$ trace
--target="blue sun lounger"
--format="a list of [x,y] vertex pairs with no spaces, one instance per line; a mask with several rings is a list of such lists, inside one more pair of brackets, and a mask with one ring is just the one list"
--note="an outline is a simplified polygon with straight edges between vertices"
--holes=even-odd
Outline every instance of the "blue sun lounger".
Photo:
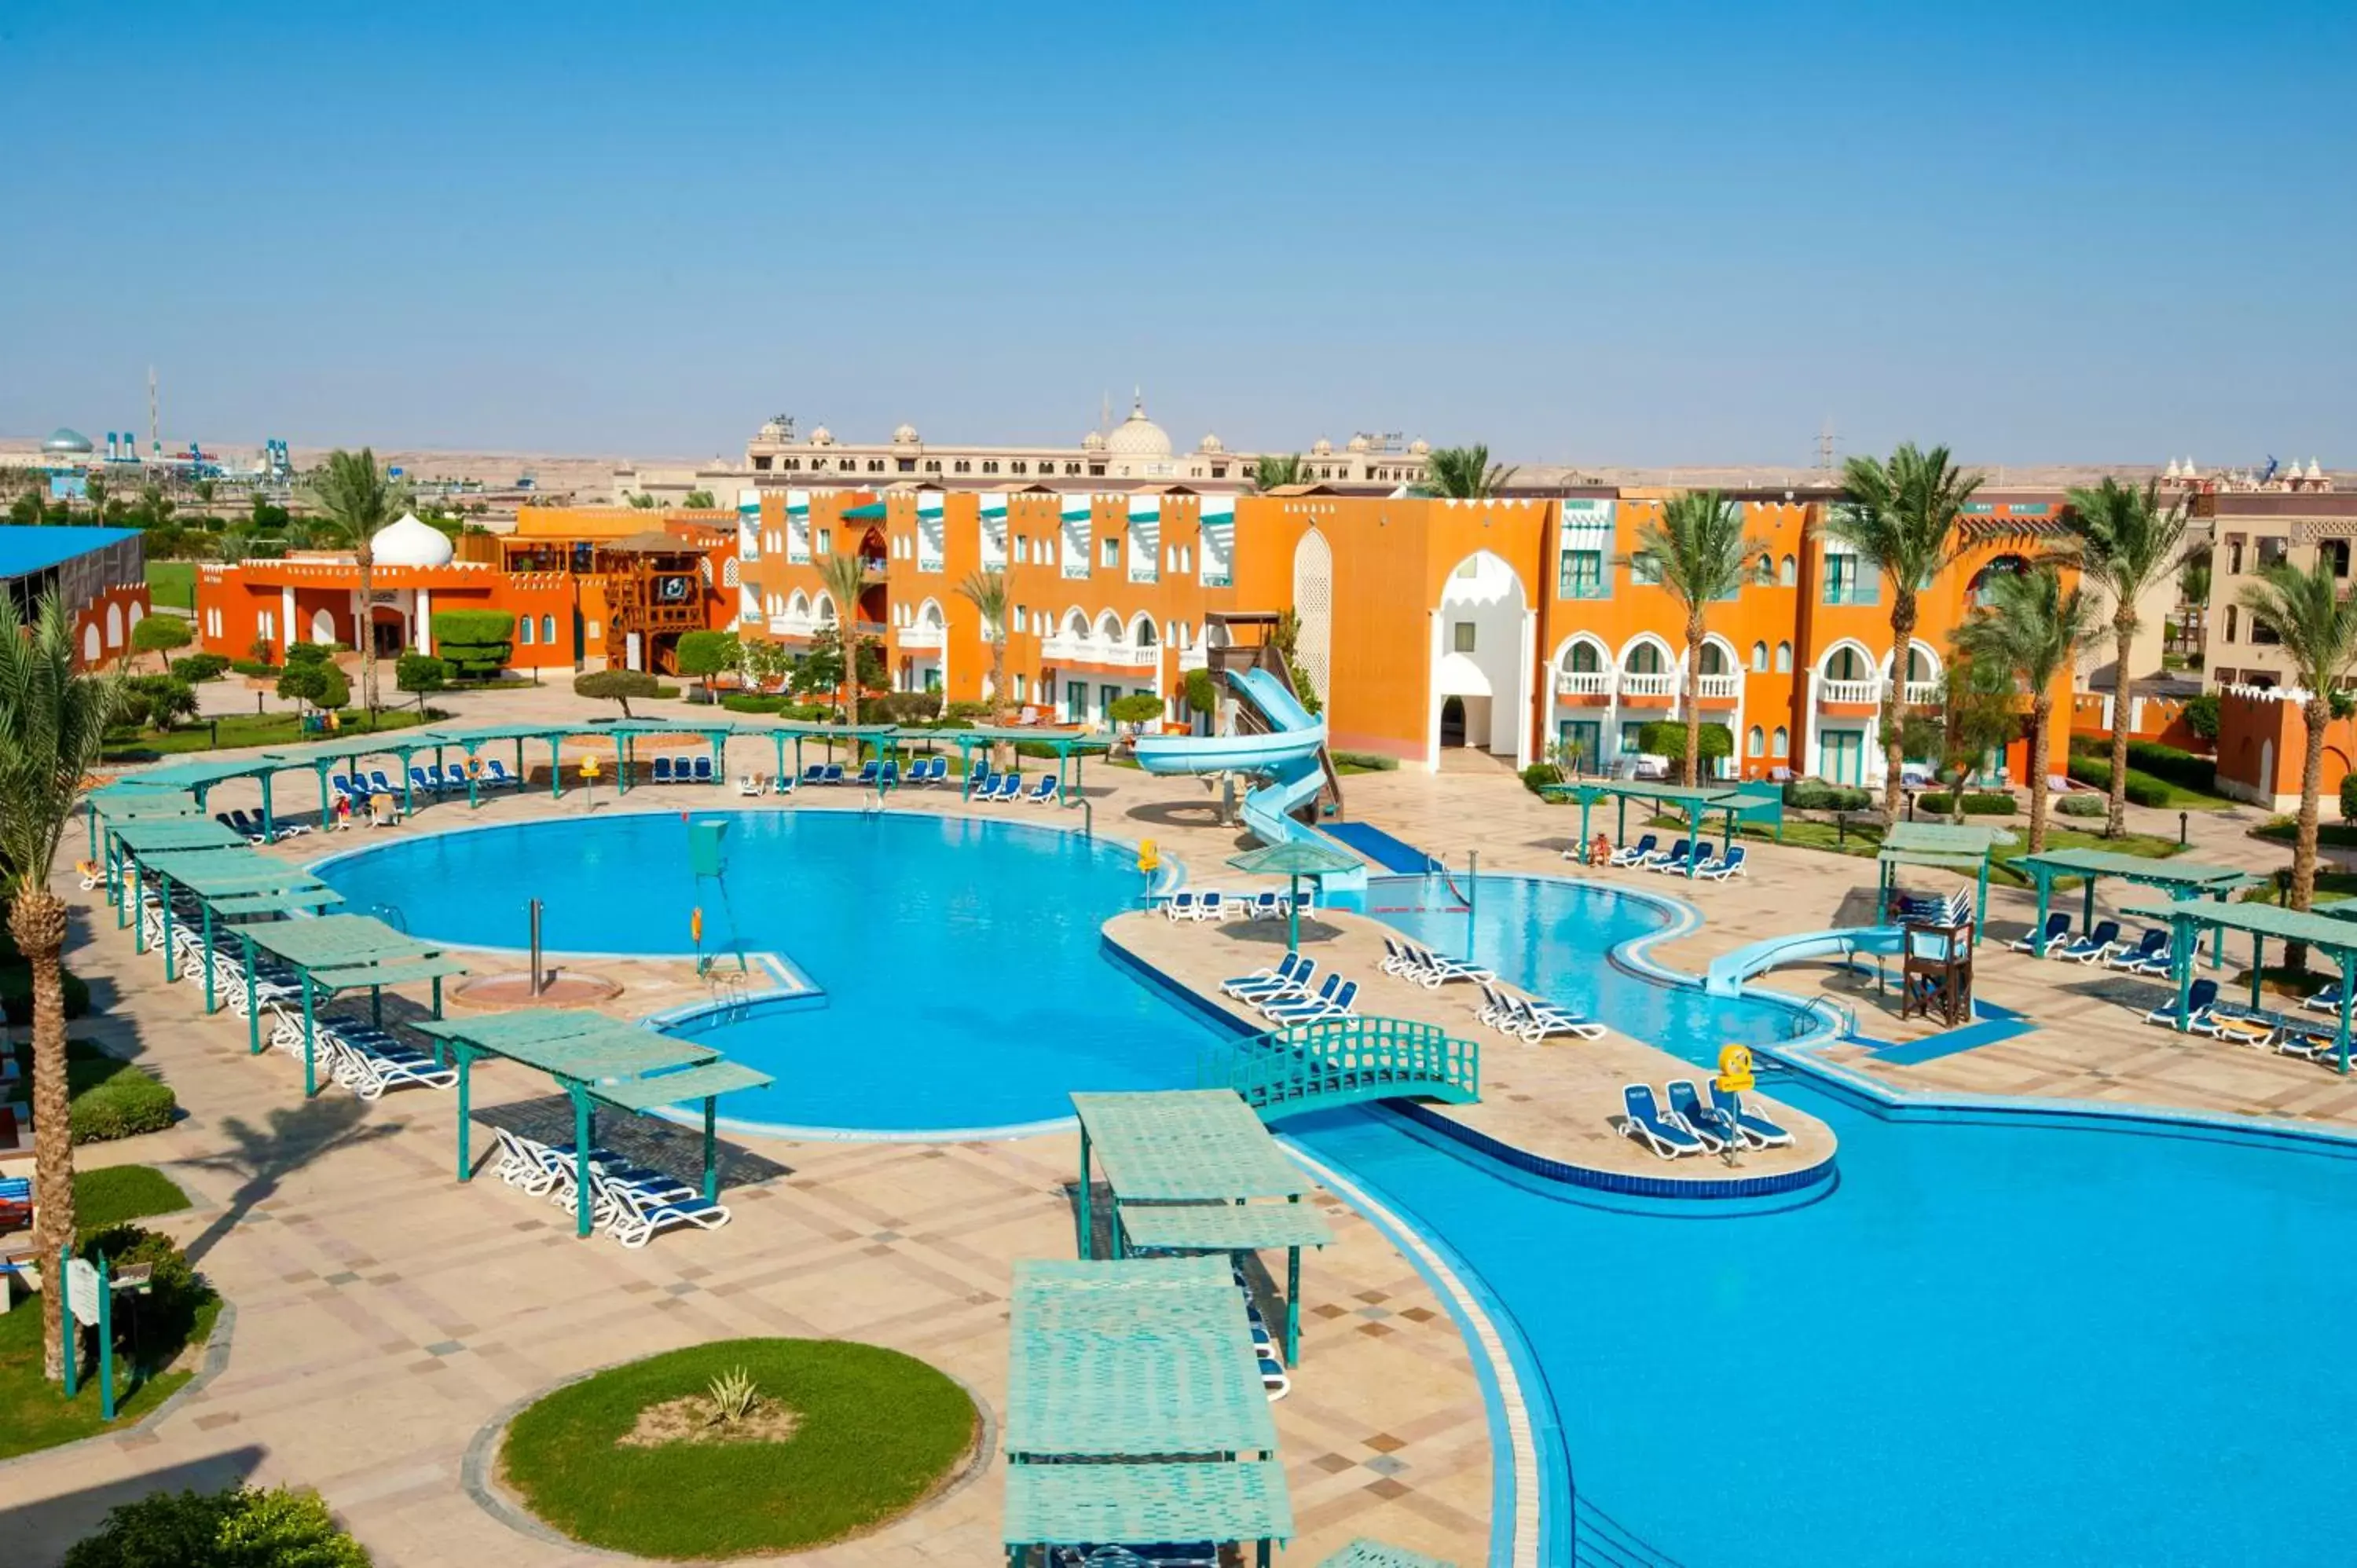
[[1272,984],[1282,986],[1291,984],[1305,965],[1314,965],[1315,960],[1296,952],[1289,952],[1273,968],[1265,968],[1247,975],[1232,978],[1222,983],[1221,989],[1223,993],[1232,996],[1241,996]]
[[672,758],[666,755],[658,755],[651,761],[651,782],[658,784],[668,784],[675,782]]
[[1337,988],[1338,974],[1332,974],[1316,997],[1262,1008],[1263,1013],[1280,1027],[1318,1021],[1326,1018],[1348,1016],[1353,1012],[1358,987],[1356,981],[1345,981]]
[[1009,771],[996,776],[990,797],[994,802],[1013,801],[1020,797],[1022,787],[1019,773]]
[[1717,1153],[1742,1139],[1739,1132],[1724,1112],[1704,1103],[1693,1079],[1674,1079],[1665,1085],[1670,1115],[1702,1141],[1707,1153]]
[[2300,1004],[2302,1007],[2328,1013],[2338,1013],[2341,1000],[2341,986],[2337,981],[2304,999]]
[[[2218,1032],[2212,1011],[2219,1000],[2219,985],[2215,979],[2201,977],[2192,981],[2187,995],[2187,1028],[2192,1032],[2214,1035]],[[2146,1023],[2175,1027],[2178,1016],[2177,1004],[2174,998],[2144,1015]]]
[[845,775],[844,766],[839,763],[829,763],[824,766],[819,782],[832,786],[840,786],[845,783]]
[[876,785],[879,778],[880,764],[877,760],[871,759],[864,763],[856,780],[856,785],[864,787]]
[[2007,944],[2010,950],[2025,952],[2036,957],[2044,957],[2059,944],[2063,943],[2068,937],[2071,926],[2071,917],[2061,912],[2049,913],[2042,930],[2013,940]]
[[1685,871],[1694,854],[1695,845],[1692,840],[1684,840],[1675,844],[1664,857],[1642,863],[1643,868],[1664,874],[1680,875]]
[[1624,1086],[1624,1131],[1645,1143],[1652,1152],[1664,1160],[1704,1152],[1704,1144],[1693,1132],[1663,1116],[1651,1085],[1640,1083]]
[[2120,927],[2116,920],[2107,918],[2098,922],[2090,933],[2063,949],[2058,956],[2088,964],[2099,963],[2119,947]]
[[2142,931],[2138,943],[2135,948],[2115,951],[2104,961],[2106,967],[2123,971],[2140,971],[2157,959],[2165,959],[2169,940],[2169,933],[2166,929],[2153,928]]
[[1610,856],[1607,864],[1613,866],[1632,866],[1641,865],[1658,853],[1658,834],[1648,832],[1633,844],[1624,846]]
[[709,784],[716,782],[711,757],[699,755],[690,759],[692,769],[692,778],[694,782]]
[[806,786],[813,786],[824,783],[825,765],[819,763],[812,763],[805,766],[800,778],[800,784]]
[[1029,803],[1036,805],[1047,802],[1056,795],[1058,785],[1057,778],[1051,774],[1043,774],[1039,777],[1036,786],[1025,799]]
[[1746,868],[1747,850],[1743,844],[1731,845],[1724,858],[1716,858],[1696,869],[1696,875],[1706,879],[1723,881],[1736,875],[1749,875]]
[[1718,1088],[1715,1081],[1708,1087],[1712,1108],[1724,1117],[1732,1114],[1743,1141],[1751,1147],[1763,1149],[1791,1145],[1794,1140],[1789,1132],[1752,1110],[1748,1100],[1735,1096],[1732,1107],[1727,1092]]
[[485,768],[490,785],[521,788],[522,783],[522,779],[507,770],[503,764],[496,757],[485,759]]

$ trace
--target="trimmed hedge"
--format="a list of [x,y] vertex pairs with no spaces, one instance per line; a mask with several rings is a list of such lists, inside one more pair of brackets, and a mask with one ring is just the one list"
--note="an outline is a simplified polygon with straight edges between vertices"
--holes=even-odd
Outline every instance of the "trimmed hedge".
[[2076,818],[2101,818],[2107,815],[2108,802],[2105,797],[2092,793],[2076,792],[2054,798],[2052,803],[2053,810],[2062,815]]
[[1534,763],[1522,769],[1521,776],[1523,786],[1535,794],[1541,792],[1544,787],[1560,785],[1563,781],[1561,768],[1550,763]]
[[2357,820],[2357,772],[2345,775],[2339,788],[2341,811],[2344,820]]
[[1394,771],[1399,768],[1400,759],[1390,755],[1349,751],[1332,751],[1329,756],[1337,767],[1348,766],[1372,771]]
[[163,1564],[186,1564],[194,1568],[370,1568],[370,1553],[338,1526],[317,1493],[307,1489],[237,1487],[217,1492],[158,1492],[110,1510],[96,1532],[68,1549],[64,1568],[159,1568]]
[[[123,1058],[107,1054],[89,1040],[69,1039],[67,1050],[70,1139],[75,1145],[107,1141],[167,1129],[177,1118],[176,1092],[153,1074]],[[32,1049],[28,1041],[15,1047],[20,1069],[29,1082]]]
[[511,660],[515,618],[511,612],[462,609],[437,611],[430,618],[436,654],[464,680],[495,676]]
[[2131,771],[2138,771],[2190,789],[2209,792],[2216,791],[2216,760],[2158,743],[2131,740],[2126,750]]
[[[2146,807],[2161,808],[2169,805],[2170,796],[2169,786],[2161,780],[2130,768],[2125,792],[2129,802]],[[2068,775],[2072,779],[2108,792],[2111,782],[2111,768],[2107,760],[2085,756],[2073,756],[2068,761]]]
[[217,679],[231,668],[231,660],[224,655],[209,652],[197,652],[174,660],[170,663],[170,673],[183,682],[197,683]]
[[1872,807],[1873,799],[1867,790],[1860,789],[1831,785],[1816,779],[1795,779],[1784,786],[1784,803],[1793,809],[1844,811],[1864,811]]
[[[2011,815],[2019,809],[2015,795],[2006,791],[1968,791],[1964,795],[1962,810],[1964,815]],[[1917,798],[1919,810],[1943,815],[1952,813],[1955,808],[1953,797],[1945,793],[1925,793]]]

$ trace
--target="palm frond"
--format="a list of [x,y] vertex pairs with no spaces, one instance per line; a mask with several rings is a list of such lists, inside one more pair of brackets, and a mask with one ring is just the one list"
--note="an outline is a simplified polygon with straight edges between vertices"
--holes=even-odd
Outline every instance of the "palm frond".
[[2079,587],[2064,588],[2055,564],[2042,564],[2025,572],[1993,575],[1986,590],[1986,603],[1953,633],[1953,645],[1976,669],[2003,671],[2033,695],[2047,690],[2103,632],[2093,605]]
[[2185,507],[2162,505],[2157,479],[2139,489],[2107,475],[2098,486],[2072,489],[2063,520],[2071,533],[2055,556],[2078,569],[2084,580],[2103,589],[2113,604],[2115,625],[2126,633],[2136,629],[2136,604],[2148,587],[2177,571],[2183,559],[2190,518]]
[[2357,597],[2342,597],[2330,560],[2320,555],[2307,572],[2280,560],[2263,569],[2258,582],[2244,585],[2239,598],[2241,608],[2278,635],[2285,657],[2292,663],[2301,686],[2312,695],[2329,695],[2357,666]]
[[1641,526],[1635,538],[1640,553],[1649,555],[1658,569],[1658,582],[1690,610],[1701,610],[1716,601],[1733,597],[1749,577],[1750,558],[1766,546],[1764,542],[1746,535],[1742,508],[1716,489],[1686,492],[1674,497]]
[[1491,464],[1486,445],[1478,444],[1461,447],[1437,448],[1428,455],[1423,479],[1416,489],[1424,493],[1443,498],[1473,499],[1492,498],[1518,470],[1512,466]]
[[83,781],[99,760],[107,725],[121,708],[124,677],[76,671],[72,618],[59,595],[44,595],[29,628],[13,599],[0,595],[0,864],[12,887],[30,890],[46,885]]

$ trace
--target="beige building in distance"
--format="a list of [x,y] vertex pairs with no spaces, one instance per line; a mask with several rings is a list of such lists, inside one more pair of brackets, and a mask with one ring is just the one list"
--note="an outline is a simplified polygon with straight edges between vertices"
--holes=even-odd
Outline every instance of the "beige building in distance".
[[[708,490],[726,506],[742,487],[853,487],[876,489],[902,483],[945,489],[1019,488],[1028,483],[1109,491],[1173,484],[1207,493],[1236,493],[1248,489],[1260,454],[1230,451],[1216,435],[1205,435],[1189,451],[1178,452],[1164,429],[1146,416],[1140,398],[1126,418],[1108,430],[1092,431],[1070,447],[928,444],[911,424],[902,424],[882,443],[843,441],[823,424],[802,435],[791,415],[767,421],[748,442],[743,464],[673,468],[630,467],[614,471],[615,500],[626,503],[632,495],[651,496],[659,505],[679,506],[692,490]],[[1426,442],[1359,433],[1340,447],[1323,437],[1300,453],[1307,480],[1353,489],[1395,491],[1421,479],[1430,449]]]
[[2352,542],[2357,542],[2357,493],[2337,492],[2330,478],[2312,461],[2304,472],[2296,463],[2283,478],[2259,481],[2245,474],[2191,479],[2190,464],[2178,483],[2188,486],[2188,500],[2197,520],[2206,520],[2213,540],[2212,580],[2204,641],[2204,686],[2210,690],[2238,685],[2271,688],[2297,683],[2276,635],[2242,607],[2241,598],[2267,565],[2281,560],[2305,571],[2323,557],[2340,579],[2351,576]]

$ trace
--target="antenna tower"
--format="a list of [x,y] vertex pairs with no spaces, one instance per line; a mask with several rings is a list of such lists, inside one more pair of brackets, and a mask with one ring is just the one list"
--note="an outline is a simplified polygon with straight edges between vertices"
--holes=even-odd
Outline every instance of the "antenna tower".
[[160,431],[158,411],[158,385],[156,372],[152,365],[147,371],[151,452],[160,454]]
[[1823,424],[1816,439],[1817,456],[1817,467],[1820,471],[1829,473],[1833,470],[1835,444],[1835,429],[1829,418]]

